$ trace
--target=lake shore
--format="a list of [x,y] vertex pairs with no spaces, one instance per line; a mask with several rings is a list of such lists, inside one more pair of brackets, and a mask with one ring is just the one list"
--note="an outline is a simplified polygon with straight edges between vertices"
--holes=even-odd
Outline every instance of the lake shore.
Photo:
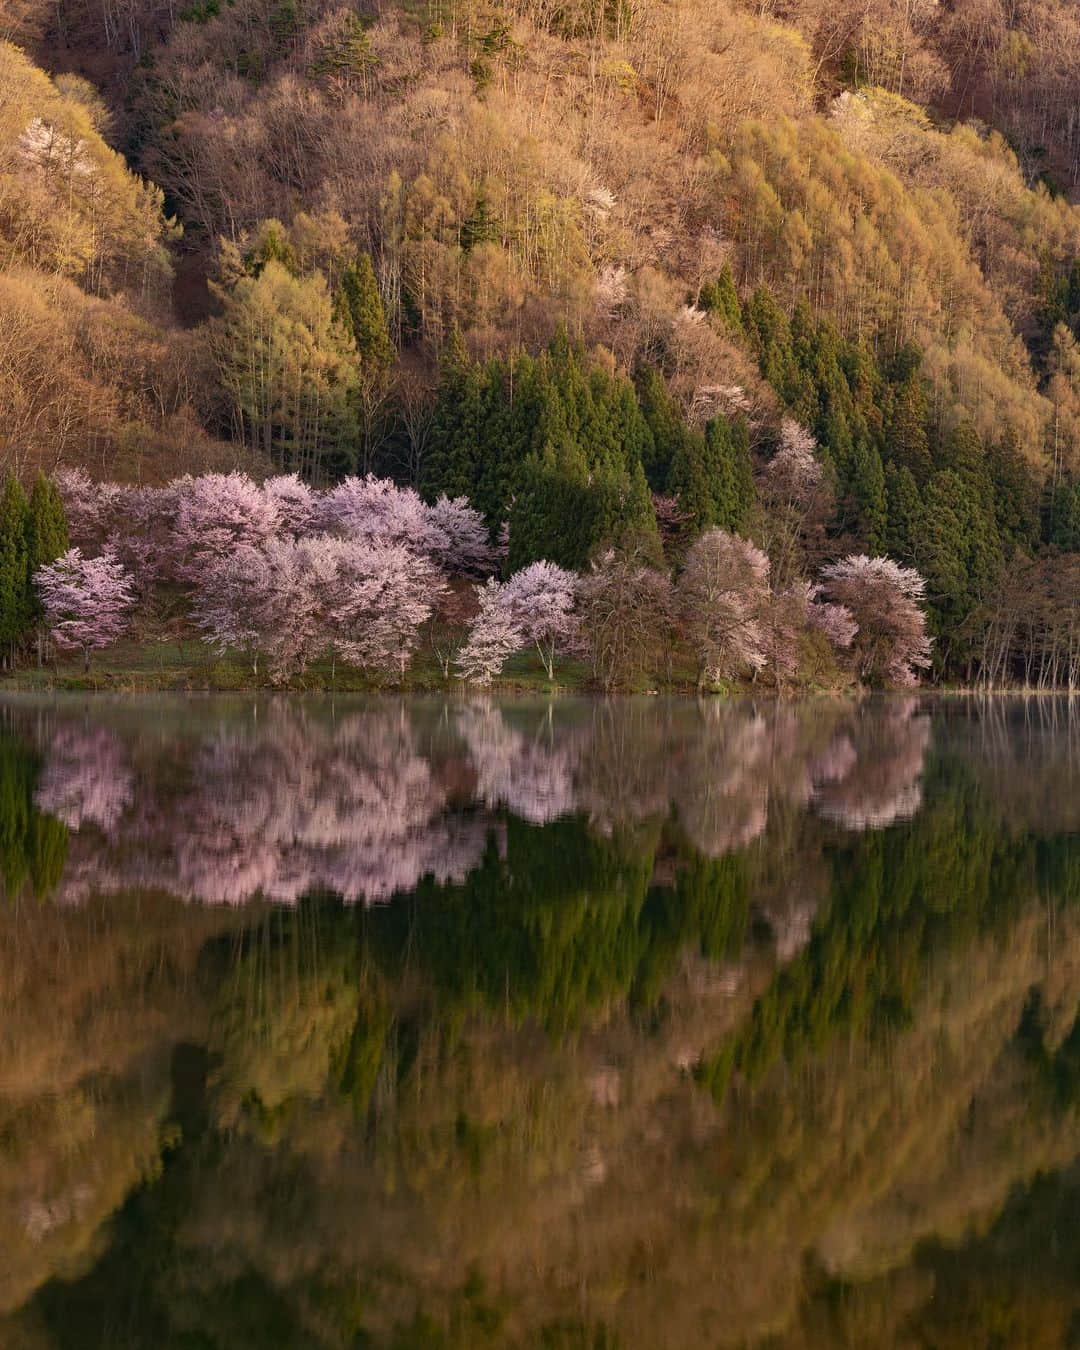
[[[434,694],[461,693],[476,689],[455,678],[446,679],[430,655],[418,657],[401,684],[392,679],[377,680],[357,668],[316,661],[301,675],[275,684],[264,668],[256,675],[246,663],[234,658],[216,656],[197,640],[123,643],[93,661],[88,672],[78,656],[25,666],[0,674],[0,692],[207,693],[381,693]],[[584,663],[571,657],[561,660],[551,681],[535,653],[525,652],[511,659],[504,674],[485,689],[484,693],[571,696],[603,693]],[[675,670],[670,678],[645,680],[618,693],[633,695],[695,696],[700,692],[692,669]],[[919,693],[958,696],[1061,696],[1070,690],[1011,687],[989,690],[954,684],[920,686]],[[815,684],[784,691],[788,697],[858,695],[858,687]],[[772,695],[775,691],[743,680],[707,692],[715,696]]]

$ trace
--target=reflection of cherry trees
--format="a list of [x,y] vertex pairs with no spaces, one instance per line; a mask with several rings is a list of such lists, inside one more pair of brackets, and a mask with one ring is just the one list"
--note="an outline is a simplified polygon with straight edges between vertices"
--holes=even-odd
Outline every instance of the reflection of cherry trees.
[[36,795],[38,809],[55,816],[71,829],[77,830],[94,823],[106,832],[116,827],[131,803],[133,795],[133,775],[125,757],[123,746],[105,727],[72,722],[59,725],[52,737]]
[[477,796],[490,808],[504,807],[528,823],[545,824],[576,811],[573,772],[579,748],[576,738],[555,734],[552,716],[543,717],[531,735],[512,726],[501,711],[492,705],[478,705],[465,708],[460,715],[458,725],[477,773]]
[[829,754],[816,794],[816,807],[823,816],[849,829],[879,829],[915,815],[922,803],[921,773],[930,738],[930,719],[918,713],[915,699],[886,701],[877,716],[854,719],[850,730]]
[[43,762],[35,803],[74,831],[61,893],[68,898],[142,887],[215,904],[241,904],[254,898],[290,904],[313,890],[328,889],[350,902],[377,902],[414,889],[423,878],[461,882],[479,863],[504,811],[536,826],[577,814],[599,835],[671,819],[694,852],[713,859],[747,846],[794,813],[810,811],[848,829],[880,828],[917,810],[929,726],[911,701],[888,701],[854,710],[835,705],[656,702],[445,705],[347,701],[343,716],[318,701],[284,700],[235,704],[229,715],[186,713],[170,730],[151,736],[143,720],[54,709],[34,724]]
[[[179,791],[155,790],[150,782],[140,782],[122,819],[99,820],[107,839],[107,847],[78,852],[72,882],[80,892],[140,885],[211,903],[242,903],[255,897],[288,904],[317,888],[331,889],[350,901],[377,901],[413,887],[427,874],[440,881],[463,880],[482,855],[490,827],[482,818],[451,817],[429,761],[417,752],[408,722],[395,716],[360,713],[327,726],[283,705],[268,709],[256,724],[210,724],[207,737],[190,749]],[[69,755],[61,763],[73,787],[53,780],[49,800],[73,801],[77,787],[93,773],[79,773]],[[117,764],[116,744],[112,744],[108,762]],[[86,745],[91,760],[99,747]]]

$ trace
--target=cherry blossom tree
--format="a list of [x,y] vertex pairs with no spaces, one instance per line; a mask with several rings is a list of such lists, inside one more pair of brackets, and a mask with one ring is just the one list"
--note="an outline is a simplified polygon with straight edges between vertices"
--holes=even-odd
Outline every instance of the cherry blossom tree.
[[122,504],[110,526],[108,538],[123,563],[130,569],[139,592],[145,596],[161,581],[175,579],[174,572],[177,562],[174,533],[181,492],[175,482],[162,487],[132,487],[125,491]]
[[779,446],[764,475],[775,496],[779,496],[804,509],[811,503],[823,480],[823,468],[816,456],[817,443],[812,433],[792,418],[784,418],[781,425]]
[[767,665],[779,689],[798,675],[805,650],[805,635],[809,629],[822,632],[831,645],[839,650],[849,648],[858,628],[850,612],[842,605],[824,602],[818,599],[822,587],[801,579],[783,590],[772,592],[765,605],[762,622],[763,644]]
[[81,468],[61,468],[56,469],[54,479],[63,503],[70,539],[80,548],[99,548],[105,543],[112,525],[100,485],[93,481]]
[[690,549],[677,591],[682,627],[699,661],[699,679],[704,683],[731,677],[747,669],[758,671],[766,664],[767,656],[762,620],[769,597],[770,559],[751,543],[715,527],[702,535]]
[[426,626],[427,642],[440,667],[444,678],[448,679],[459,654],[468,640],[468,634],[478,613],[477,591],[483,589],[475,586],[448,587],[433,610]]
[[786,585],[796,574],[800,540],[804,540],[812,523],[821,529],[828,513],[830,495],[825,479],[824,468],[816,456],[817,443],[809,431],[791,418],[785,418],[782,422],[778,449],[765,468],[759,484],[762,498],[767,506],[765,547],[773,561],[773,580],[776,585]]
[[484,574],[490,572],[495,562],[495,551],[492,547],[487,527],[480,513],[473,508],[464,496],[451,499],[443,494],[427,511],[427,517],[435,532],[446,540],[434,544],[433,551],[440,564],[452,572],[468,575]]
[[858,625],[852,613],[845,605],[820,600],[821,586],[810,586],[807,609],[807,621],[810,627],[822,633],[831,646],[837,649],[845,650],[850,648],[858,632]]
[[671,619],[671,585],[667,574],[649,565],[649,559],[639,552],[624,553],[607,550],[579,582],[578,609],[580,644],[590,660],[595,678],[608,690],[631,683],[635,676],[652,670]]
[[421,629],[445,591],[445,581],[429,559],[418,556],[402,544],[371,543],[358,539],[341,540],[326,558],[334,560],[327,606],[331,640],[337,653],[347,662],[380,671],[395,667],[402,679],[419,639]]
[[825,568],[822,573],[826,592],[849,612],[858,629],[855,648],[860,676],[866,680],[907,687],[917,684],[919,671],[931,665],[931,643],[922,606],[925,599],[925,581],[915,569],[904,567],[888,557],[850,556]]
[[34,581],[43,606],[50,637],[61,649],[83,651],[85,667],[88,671],[91,652],[107,647],[117,640],[127,628],[134,602],[131,577],[112,549],[107,547],[98,558],[85,558],[79,548],[71,548],[55,562],[38,569]]
[[250,544],[242,544],[230,553],[207,561],[198,582],[192,609],[193,617],[206,642],[222,655],[234,650],[245,652],[257,677],[259,657],[265,636],[263,621],[266,605],[271,593],[270,567],[265,551]]
[[178,575],[195,583],[212,560],[226,557],[244,544],[258,549],[274,536],[280,528],[281,519],[277,504],[246,475],[234,471],[228,474],[213,473],[180,480],[177,485],[178,498],[174,537]]
[[781,689],[798,676],[802,662],[804,636],[808,627],[809,584],[796,583],[790,587],[770,593],[762,607],[760,624],[764,659],[762,667],[771,673],[777,688]]
[[281,530],[292,537],[298,539],[311,533],[319,505],[317,494],[294,473],[270,478],[263,483],[263,493],[275,508]]
[[427,508],[415,490],[398,488],[390,479],[379,479],[370,474],[365,477],[348,476],[322,498],[317,518],[320,529],[348,538],[375,544],[404,545],[418,554],[432,555],[449,548],[447,536],[433,522]]
[[238,650],[246,652],[256,676],[260,654],[266,656],[273,680],[281,680],[306,667],[330,642],[325,609],[325,555],[337,542],[318,538],[306,541],[279,537],[258,548],[244,544],[225,557],[210,560],[200,579],[193,608],[195,621],[209,644],[219,651]]
[[555,654],[568,647],[575,636],[576,624],[573,612],[578,580],[575,574],[548,561],[541,559],[516,573],[502,586],[502,600],[515,624],[520,628],[526,640],[535,645],[549,679],[553,679]]
[[470,629],[468,641],[457,656],[456,666],[463,678],[480,685],[487,685],[503,668],[507,660],[526,643],[524,630],[505,601],[504,588],[494,577],[485,584],[475,588],[479,607]]

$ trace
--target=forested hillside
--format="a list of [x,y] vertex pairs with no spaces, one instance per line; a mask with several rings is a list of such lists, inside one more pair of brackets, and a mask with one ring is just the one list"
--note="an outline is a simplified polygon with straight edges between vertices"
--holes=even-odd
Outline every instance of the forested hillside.
[[[0,0],[0,315],[0,457],[23,479],[61,466],[149,486],[213,468],[300,475],[317,487],[374,471],[435,500],[467,495],[515,570],[543,558],[579,571],[612,545],[677,574],[694,539],[711,526],[738,534],[765,552],[775,588],[813,577],[845,556],[888,555],[925,578],[937,676],[1060,685],[1080,679],[1080,14],[1052,0],[666,0],[383,0],[351,5],[325,0]],[[775,455],[797,443],[820,469],[810,486],[776,469]]]

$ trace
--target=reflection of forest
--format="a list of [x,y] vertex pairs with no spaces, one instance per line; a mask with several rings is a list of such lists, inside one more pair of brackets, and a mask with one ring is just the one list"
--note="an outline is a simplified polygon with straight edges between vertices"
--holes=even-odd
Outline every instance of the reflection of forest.
[[[910,704],[760,708],[564,705],[561,709],[404,707],[325,717],[316,709],[213,709],[197,723],[21,708],[0,760],[6,902],[0,910],[0,1340],[5,1347],[546,1346],[1062,1344],[1077,1304],[1075,1238],[1041,1264],[1028,1251],[1077,1212],[1077,1183],[1068,1169],[1080,1150],[1080,841],[1069,815],[1076,728],[1058,706],[950,709],[929,717]],[[181,906],[168,894],[240,901],[247,889],[197,890],[267,829],[269,854],[242,879],[311,877],[308,896],[292,905]],[[332,885],[378,856],[377,839],[393,854],[375,907],[342,905],[369,889]],[[471,853],[423,850],[415,835],[477,839]],[[962,1339],[978,1307],[982,1340]],[[313,787],[306,805],[277,799]]]

